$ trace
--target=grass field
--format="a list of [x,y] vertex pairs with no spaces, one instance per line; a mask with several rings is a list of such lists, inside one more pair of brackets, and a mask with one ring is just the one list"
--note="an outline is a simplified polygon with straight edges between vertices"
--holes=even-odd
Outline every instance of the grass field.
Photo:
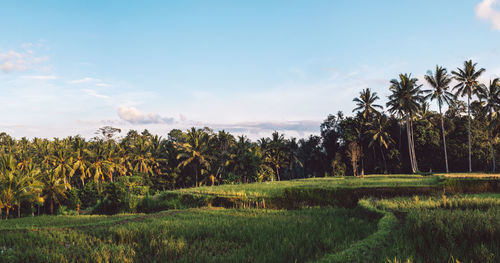
[[[194,196],[261,198],[273,198],[292,199],[301,206],[292,210],[280,209],[239,209],[208,207],[176,209],[147,214],[123,214],[111,216],[91,215],[69,216],[45,216],[4,220],[0,222],[0,262],[251,262],[407,262],[485,262],[500,262],[500,192],[497,187],[498,179],[468,179],[460,181],[442,176],[384,175],[371,175],[364,178],[319,178],[277,182],[192,188],[166,192],[162,197],[183,196],[178,200],[162,200],[172,203],[182,200],[188,200],[197,206],[204,206]],[[357,206],[331,206],[332,202],[326,202],[318,206],[312,205],[319,200],[348,196],[354,193],[358,194],[356,198]],[[409,189],[438,187],[443,185],[450,186],[447,190],[415,195]],[[473,194],[462,194],[463,189],[472,189]],[[391,189],[397,189],[395,196]],[[458,189],[459,193],[449,192]]]

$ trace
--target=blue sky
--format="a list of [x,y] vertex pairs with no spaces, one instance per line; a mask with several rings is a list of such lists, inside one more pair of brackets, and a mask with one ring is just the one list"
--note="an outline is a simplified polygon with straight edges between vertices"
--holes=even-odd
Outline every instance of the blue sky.
[[329,114],[341,110],[350,115],[353,106],[352,99],[363,89],[368,87],[378,92],[384,105],[389,80],[404,71],[420,77],[437,64],[453,69],[461,65],[465,59],[472,59],[487,69],[484,80],[500,75],[500,6],[497,0],[469,1],[289,1],[19,1],[1,2],[0,8],[0,129],[18,137],[60,137],[79,134],[89,137],[101,126],[110,125],[124,129],[149,130],[164,136],[173,128],[185,129],[192,126],[205,126],[246,134],[252,138],[266,136],[276,129],[290,136],[300,137],[319,132],[319,124]]

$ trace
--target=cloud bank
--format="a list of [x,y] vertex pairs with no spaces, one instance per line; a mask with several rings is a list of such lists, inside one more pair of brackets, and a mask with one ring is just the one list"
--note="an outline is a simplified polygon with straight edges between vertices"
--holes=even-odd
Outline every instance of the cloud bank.
[[487,21],[492,24],[493,28],[496,30],[500,30],[500,12],[498,9],[498,0],[484,0],[478,4],[475,9],[476,16],[481,19]]
[[151,113],[146,114],[133,107],[120,106],[118,109],[118,116],[123,120],[128,122],[132,124],[170,124],[174,123],[174,118],[169,118],[163,117],[157,114]]

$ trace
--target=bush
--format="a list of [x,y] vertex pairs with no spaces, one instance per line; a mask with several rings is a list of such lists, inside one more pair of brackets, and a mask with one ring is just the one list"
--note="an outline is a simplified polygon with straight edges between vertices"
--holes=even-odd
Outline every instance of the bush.
[[97,186],[97,184],[92,182],[93,183],[87,183],[80,192],[80,196],[81,208],[84,209],[88,208],[93,207],[96,205],[98,200],[102,198],[102,196],[99,192]]
[[80,191],[76,188],[72,188],[70,191],[66,192],[66,196],[67,198],[63,204],[64,205],[68,207],[70,209],[75,210],[77,209],[77,205],[80,204],[81,206],[81,201],[79,195]]
[[128,195],[128,190],[123,183],[119,182],[104,183],[104,190],[102,193],[102,199],[98,201],[96,205],[93,210],[94,213],[113,214],[124,212],[128,212],[130,208]]

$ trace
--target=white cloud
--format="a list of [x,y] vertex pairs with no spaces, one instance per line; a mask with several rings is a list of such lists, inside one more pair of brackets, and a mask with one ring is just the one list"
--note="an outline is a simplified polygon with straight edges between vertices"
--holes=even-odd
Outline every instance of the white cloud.
[[94,78],[89,77],[85,77],[85,78],[78,79],[69,81],[68,83],[71,84],[85,84],[99,82],[102,80]]
[[95,97],[100,98],[106,99],[110,97],[105,95],[100,94],[94,90],[90,89],[84,89],[81,91],[84,91],[87,95]]
[[57,79],[57,77],[53,75],[32,75],[30,76],[24,76],[22,77],[26,79],[43,80],[53,80]]
[[21,51],[9,50],[10,51],[0,52],[0,70],[5,73],[16,72],[20,72],[35,68],[38,65],[49,60],[47,56],[36,56],[33,50],[25,50]]
[[101,87],[111,87],[112,85],[111,84],[103,83],[97,83],[96,86]]
[[146,114],[133,107],[120,106],[118,109],[118,115],[121,119],[126,121],[132,124],[160,124],[162,123],[167,124],[171,124],[175,121],[173,118],[169,118],[161,117],[160,115],[152,113],[148,113]]
[[500,30],[500,12],[498,9],[498,1],[496,0],[484,0],[478,4],[475,9],[476,15],[479,18],[483,20],[490,22],[495,30]]

